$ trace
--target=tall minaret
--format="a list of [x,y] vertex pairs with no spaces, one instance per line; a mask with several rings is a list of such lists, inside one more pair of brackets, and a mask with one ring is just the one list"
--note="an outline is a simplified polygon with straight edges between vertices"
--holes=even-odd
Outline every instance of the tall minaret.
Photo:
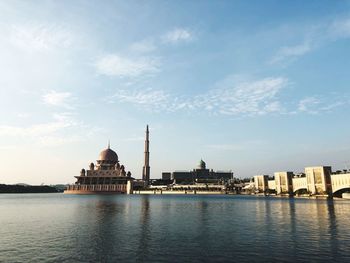
[[145,147],[144,158],[144,164],[143,169],[142,178],[147,186],[149,184],[150,174],[149,157],[150,156],[149,149],[149,128],[147,124],[146,131]]

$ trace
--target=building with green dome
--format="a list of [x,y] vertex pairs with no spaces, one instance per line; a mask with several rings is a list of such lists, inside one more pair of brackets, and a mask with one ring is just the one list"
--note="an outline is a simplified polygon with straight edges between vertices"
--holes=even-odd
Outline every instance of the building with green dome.
[[232,179],[233,179],[233,171],[215,171],[212,169],[207,169],[205,161],[201,159],[198,164],[197,168],[195,168],[191,171],[185,171],[163,172],[162,175],[162,180],[169,181],[175,184],[184,184],[205,183],[211,183],[215,184],[220,183],[225,183]]

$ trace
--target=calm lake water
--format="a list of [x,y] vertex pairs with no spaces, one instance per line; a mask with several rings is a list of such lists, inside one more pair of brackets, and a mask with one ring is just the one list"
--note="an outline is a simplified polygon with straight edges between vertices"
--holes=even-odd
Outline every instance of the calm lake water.
[[341,200],[321,200],[270,198],[247,196],[170,196],[110,195],[106,196],[92,195],[88,196],[53,194],[25,194],[17,195],[1,194],[0,199],[0,262],[273,262],[327,262],[331,261],[350,262],[350,202]]

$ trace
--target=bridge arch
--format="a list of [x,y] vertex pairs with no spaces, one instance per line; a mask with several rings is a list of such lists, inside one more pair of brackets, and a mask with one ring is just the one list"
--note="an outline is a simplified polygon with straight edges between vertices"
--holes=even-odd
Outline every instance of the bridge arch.
[[307,191],[307,187],[298,187],[300,188],[293,189],[293,193],[296,194],[306,194],[308,190]]
[[348,185],[346,186],[344,186],[337,189],[333,189],[333,196],[338,197],[342,197],[342,194],[346,192],[350,192],[350,186]]
[[342,193],[348,191],[350,187],[350,173],[345,173],[347,174],[332,174],[331,176],[332,188],[332,192],[334,196],[339,197],[337,196],[341,197]]

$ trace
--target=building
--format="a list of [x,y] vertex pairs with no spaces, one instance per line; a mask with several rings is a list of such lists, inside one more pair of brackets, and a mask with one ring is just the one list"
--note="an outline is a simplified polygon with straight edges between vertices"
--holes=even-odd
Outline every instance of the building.
[[79,176],[74,176],[77,180],[75,184],[68,186],[64,193],[69,194],[83,194],[104,193],[127,194],[132,193],[133,187],[133,182],[134,178],[131,177],[131,173],[125,171],[125,166],[120,164],[117,153],[110,148],[110,144],[108,144],[108,148],[104,150],[100,153],[96,164],[91,163],[88,170],[82,169]]
[[171,173],[169,172],[163,172],[162,175],[162,180],[166,181],[167,180],[171,180]]
[[225,183],[232,179],[233,179],[233,171],[217,171],[211,170],[206,168],[206,163],[201,159],[198,166],[191,171],[175,171],[171,173],[167,172],[162,172],[162,178],[166,178],[170,175],[171,181],[175,184],[190,184],[199,183],[210,184]]
[[309,167],[305,168],[305,172],[307,180],[307,187],[308,191],[312,194],[324,194],[331,195],[332,193],[331,176],[332,170],[330,166],[320,166],[316,167]]
[[275,181],[275,189],[277,194],[285,194],[292,195],[293,193],[293,184],[292,179],[294,175],[293,172],[276,172],[274,173]]
[[268,175],[255,175],[254,178],[254,186],[256,191],[259,192],[265,192],[269,189],[268,185],[268,181],[269,177]]

